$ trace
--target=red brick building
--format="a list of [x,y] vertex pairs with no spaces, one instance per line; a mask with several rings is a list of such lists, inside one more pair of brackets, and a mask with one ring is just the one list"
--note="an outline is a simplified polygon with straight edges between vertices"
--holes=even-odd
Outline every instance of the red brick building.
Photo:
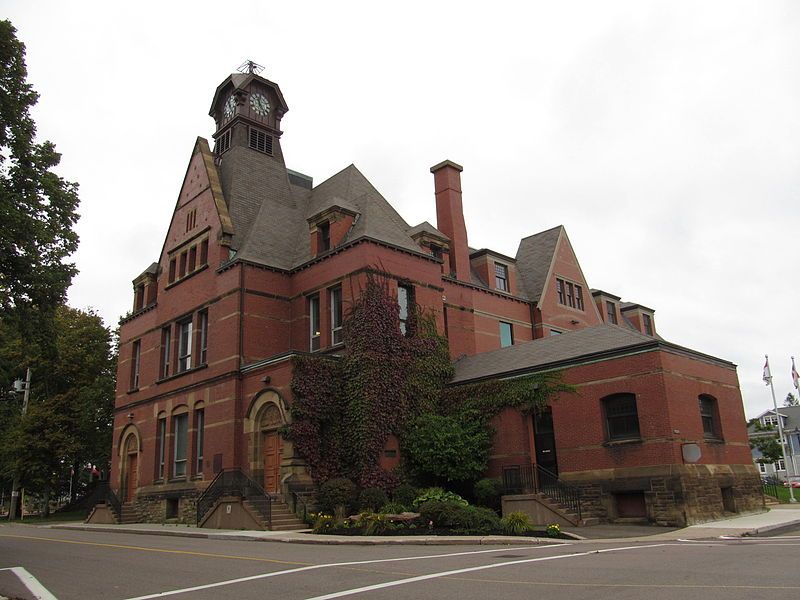
[[463,213],[460,166],[448,160],[432,167],[437,224],[408,225],[353,164],[315,187],[309,177],[286,168],[281,145],[281,119],[289,109],[278,86],[254,73],[230,75],[216,89],[209,112],[216,122],[214,151],[203,138],[197,138],[159,258],[134,280],[134,310],[121,324],[111,486],[140,520],[194,519],[196,498],[220,470],[238,467],[270,493],[286,494],[290,485],[308,480],[303,461],[281,434],[291,406],[292,355],[340,350],[342,318],[371,271],[385,272],[401,307],[401,320],[413,303],[432,311],[456,361],[456,383],[558,369],[580,392],[559,397],[538,418],[508,410],[499,417],[490,474],[510,476],[535,462],[583,489],[585,510],[602,519],[639,515],[663,523],[690,522],[762,506],[760,486],[750,455],[735,365],[664,341],[656,332],[652,310],[589,287],[563,226],[523,238],[515,257],[469,247]]

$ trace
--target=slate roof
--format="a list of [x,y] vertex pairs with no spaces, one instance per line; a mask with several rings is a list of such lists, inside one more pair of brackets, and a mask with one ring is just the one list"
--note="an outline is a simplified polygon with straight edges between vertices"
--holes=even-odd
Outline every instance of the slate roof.
[[[800,428],[800,406],[778,406],[778,414],[785,417],[784,424],[784,433],[789,432],[794,433],[795,427]],[[748,425],[748,434],[752,436],[767,435],[772,435],[777,434],[777,426],[774,430],[764,431],[757,431],[753,425]],[[766,415],[775,413],[774,409],[770,409],[759,414],[756,418],[760,419]]]
[[455,364],[455,375],[452,382],[457,383],[529,370],[534,371],[592,355],[638,347],[656,346],[660,343],[657,339],[626,328],[608,324],[596,326],[539,339],[460,359]]
[[236,173],[222,180],[235,230],[234,244],[240,259],[288,270],[294,268],[312,259],[309,237],[309,225],[307,219],[331,207],[338,206],[356,214],[353,225],[339,245],[369,237],[419,254],[423,251],[408,233],[411,228],[357,168],[352,164],[311,190],[290,183],[286,170],[279,162],[252,152],[231,149],[224,160],[236,161]]
[[559,237],[564,228],[560,225],[553,228],[522,239],[518,248],[516,256],[516,263],[519,276],[519,286],[521,295],[537,303],[542,295]]
[[408,230],[408,235],[412,237],[417,234],[422,232],[430,234],[432,236],[440,238],[449,241],[449,237],[440,231],[427,221],[425,221],[413,227]]

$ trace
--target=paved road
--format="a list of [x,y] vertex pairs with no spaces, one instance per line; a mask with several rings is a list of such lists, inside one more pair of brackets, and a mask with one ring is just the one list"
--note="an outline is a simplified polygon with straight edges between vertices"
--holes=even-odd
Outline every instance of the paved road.
[[[800,555],[800,534],[788,533],[773,537],[729,540],[646,542],[631,543],[592,541],[566,545],[523,547],[452,546],[329,546],[161,537],[146,535],[70,531],[15,525],[0,526],[0,568],[22,567],[59,600],[173,598],[180,600],[275,598],[288,600],[345,598],[466,600],[472,598],[527,599],[545,593],[549,600],[616,599],[680,600],[685,599],[748,599],[771,594],[782,597],[799,597],[800,571],[796,566]],[[19,588],[5,589],[15,578],[0,570],[0,596],[19,594]]]

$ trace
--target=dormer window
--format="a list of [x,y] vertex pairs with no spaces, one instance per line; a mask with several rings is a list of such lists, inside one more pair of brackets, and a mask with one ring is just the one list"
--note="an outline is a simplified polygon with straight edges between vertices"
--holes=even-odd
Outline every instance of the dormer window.
[[762,421],[763,425],[769,427],[769,426],[773,427],[777,427],[778,423],[778,419],[777,415],[773,414],[769,414],[762,417]]
[[652,336],[653,334],[652,319],[650,315],[643,313],[642,316],[643,320],[644,334]]
[[607,323],[618,324],[617,316],[616,311],[616,305],[610,301],[606,301]]
[[506,265],[499,263],[495,263],[495,286],[497,290],[502,291],[509,292],[508,277],[508,268]]
[[431,243],[430,248],[433,257],[438,260],[443,260],[443,251],[442,247]]
[[330,250],[331,246],[330,229],[330,222],[325,222],[318,225],[318,233],[319,239],[318,250],[320,253],[325,251]]
[[268,135],[266,131],[254,127],[250,127],[249,132],[249,147],[263,153],[271,155],[273,154],[273,140],[272,136]]

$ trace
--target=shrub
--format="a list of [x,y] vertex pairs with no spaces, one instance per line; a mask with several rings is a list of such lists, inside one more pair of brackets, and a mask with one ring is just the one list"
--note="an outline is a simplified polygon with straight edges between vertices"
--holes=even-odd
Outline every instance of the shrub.
[[500,508],[500,499],[502,495],[503,488],[502,483],[498,478],[484,478],[476,482],[473,490],[476,504],[494,509]]
[[532,527],[528,515],[520,511],[509,513],[507,516],[500,520],[501,529],[508,535],[522,535],[532,530]]
[[417,508],[428,502],[448,502],[454,504],[468,505],[467,501],[457,494],[445,490],[439,487],[433,487],[419,490],[417,497],[412,501],[412,507]]
[[497,531],[500,527],[500,519],[495,511],[489,508],[483,507],[472,506],[470,507],[464,507],[471,511],[472,527],[470,528],[484,532]]
[[344,506],[347,511],[353,508],[357,494],[357,490],[355,484],[347,478],[334,478],[323,483],[320,487],[318,495],[318,506],[320,510],[324,512],[333,513],[338,506]]
[[555,523],[547,526],[546,531],[548,536],[554,538],[559,537],[561,532],[559,524]]
[[485,533],[499,529],[499,517],[490,509],[440,501],[432,501],[424,504],[419,509],[423,521],[432,522],[434,527],[473,531],[477,533]]
[[432,414],[423,414],[416,420],[406,436],[404,447],[404,455],[407,459],[410,471],[416,478],[447,482],[456,481],[474,481],[486,470],[491,446],[491,433],[484,420],[471,415],[455,416],[443,416]]
[[367,510],[371,511],[375,511],[387,503],[388,499],[384,491],[379,488],[365,488],[361,493],[359,497],[359,508],[363,511]]
[[381,507],[379,511],[382,514],[398,514],[402,513],[406,511],[406,507],[398,502],[388,502]]
[[401,484],[395,488],[392,494],[392,500],[407,507],[412,505],[418,494],[418,490],[413,486],[409,484]]

